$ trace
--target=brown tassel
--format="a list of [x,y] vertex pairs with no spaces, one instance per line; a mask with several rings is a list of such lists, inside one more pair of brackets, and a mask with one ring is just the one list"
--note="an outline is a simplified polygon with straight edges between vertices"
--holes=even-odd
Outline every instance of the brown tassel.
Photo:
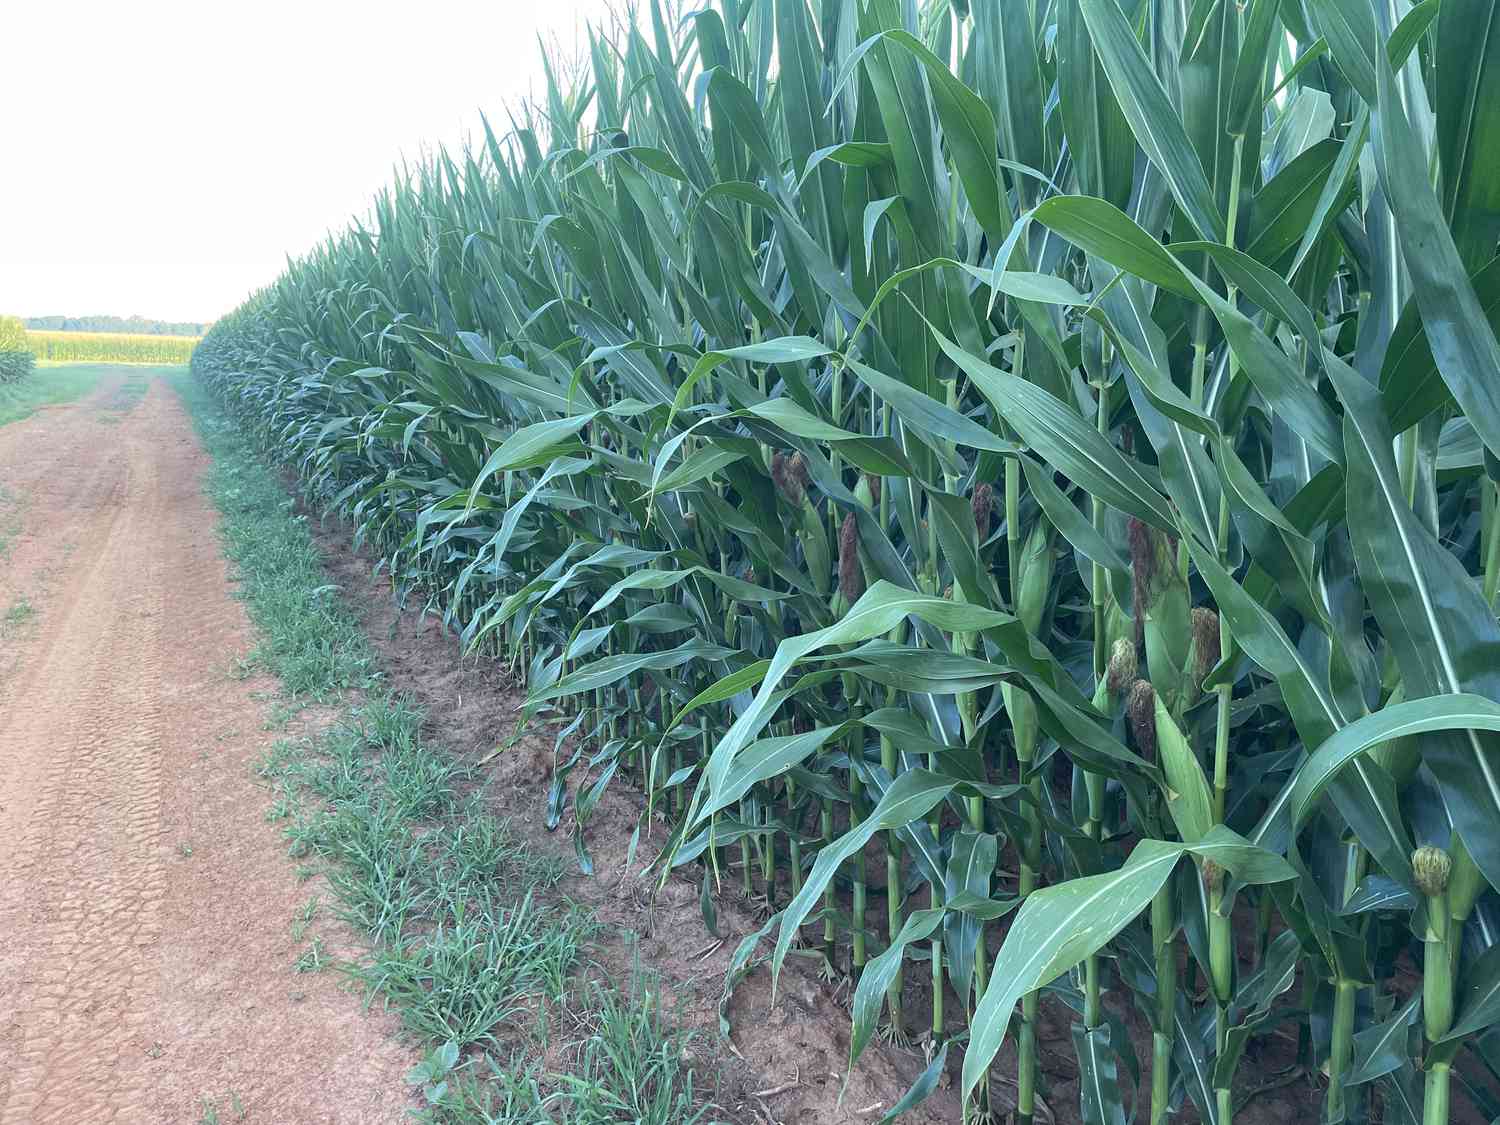
[[805,456],[798,452],[792,455],[788,463],[788,475],[799,491],[800,495],[804,495],[811,486],[811,477]]
[[981,483],[974,489],[971,505],[980,544],[984,543],[989,537],[991,530],[992,513],[994,506],[994,489],[989,483]]
[[1129,639],[1121,637],[1114,640],[1107,668],[1107,688],[1111,695],[1118,697],[1129,689],[1138,674],[1138,659],[1136,647]]
[[773,482],[783,497],[794,506],[801,506],[805,496],[806,465],[800,454],[789,457],[778,450],[772,454],[770,470]]
[[1224,878],[1224,868],[1216,861],[1210,858],[1206,858],[1202,860],[1200,869],[1202,882],[1205,892],[1211,895],[1222,890]]
[[1138,609],[1151,601],[1151,586],[1156,574],[1157,558],[1154,529],[1137,517],[1130,517],[1127,523],[1127,540],[1132,569],[1135,602]]
[[851,512],[845,518],[840,530],[838,568],[840,593],[852,604],[865,592],[865,580],[859,557],[859,544],[858,525],[855,515]]
[[1151,684],[1143,679],[1137,679],[1131,687],[1127,702],[1127,710],[1136,746],[1141,755],[1149,759],[1155,757],[1157,744],[1155,710],[1155,691]]
[[1200,606],[1192,608],[1191,619],[1194,643],[1195,664],[1193,674],[1197,683],[1201,684],[1219,662],[1221,650],[1220,621],[1217,613],[1211,608]]

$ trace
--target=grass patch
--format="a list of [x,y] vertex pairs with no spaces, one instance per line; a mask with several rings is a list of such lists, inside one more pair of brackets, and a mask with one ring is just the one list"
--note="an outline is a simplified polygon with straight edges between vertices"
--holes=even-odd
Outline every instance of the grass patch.
[[202,1110],[198,1125],[227,1125],[227,1123],[244,1121],[247,1116],[247,1111],[237,1093],[231,1091],[227,1098],[222,1100],[222,1105],[218,1099],[203,1098],[201,1104]]
[[75,401],[91,392],[97,385],[100,379],[110,368],[106,365],[78,365],[39,366],[33,374],[17,384],[0,386],[0,425],[22,420],[44,407]]
[[17,510],[18,504],[16,495],[0,484],[0,560],[7,555],[14,536],[20,529],[20,518]]
[[313,538],[275,474],[262,465],[244,435],[214,407],[206,392],[184,372],[173,376],[173,385],[186,401],[213,462],[206,479],[209,496],[222,515],[221,532],[227,557],[236,565],[241,596],[257,629],[258,642],[241,670],[265,670],[279,677],[286,693],[295,700],[329,701],[347,689],[369,687],[374,678],[373,656],[352,615],[337,599],[337,586],[328,583]]
[[591,982],[581,999],[576,1028],[562,1054],[565,1067],[545,1071],[521,1055],[503,1063],[492,1054],[468,1060],[448,1044],[434,1050],[408,1075],[408,1082],[421,1087],[426,1108],[415,1115],[419,1121],[444,1125],[596,1125],[630,1122],[648,1125],[708,1125],[709,1108],[694,1088],[693,1072],[684,1059],[689,1039],[669,1028],[661,1009],[657,978],[638,969],[624,992],[599,981]]
[[[406,698],[382,690],[372,651],[326,576],[306,523],[254,449],[197,384],[175,381],[214,460],[205,486],[222,515],[221,535],[261,638],[250,664],[277,674],[292,699],[344,700],[342,717],[317,735],[279,740],[255,767],[271,794],[266,819],[281,824],[300,876],[324,875],[331,902],[313,896],[292,920],[293,936],[306,947],[291,968],[301,973],[336,969],[364,994],[366,1004],[380,1003],[398,1012],[405,1031],[429,1053],[407,1080],[420,1088],[419,1120],[437,1125],[603,1125],[615,1122],[681,1125],[707,1122],[707,1106],[684,1059],[687,1039],[666,1026],[655,981],[639,971],[625,990],[602,977],[586,956],[597,927],[587,911],[550,893],[563,877],[565,861],[531,851],[489,810],[475,771],[422,738],[423,713]],[[313,928],[325,907],[369,939],[369,952],[348,961],[333,961]]]
[[8,636],[34,616],[36,611],[30,600],[23,595],[17,598],[5,611],[0,617],[0,636]]
[[[421,1040],[501,1047],[501,1033],[541,1003],[560,1004],[592,928],[585,914],[571,907],[539,905],[533,891],[554,887],[563,874],[562,862],[537,856],[513,838],[506,823],[484,810],[481,794],[460,795],[470,772],[423,742],[418,733],[421,713],[400,697],[372,697],[319,737],[278,744],[258,766],[258,774],[271,785],[293,856],[312,860],[328,882],[336,914],[371,940],[373,952],[361,961],[338,966],[367,996],[397,1009],[406,1028]],[[305,937],[312,915],[306,908],[293,923]]]

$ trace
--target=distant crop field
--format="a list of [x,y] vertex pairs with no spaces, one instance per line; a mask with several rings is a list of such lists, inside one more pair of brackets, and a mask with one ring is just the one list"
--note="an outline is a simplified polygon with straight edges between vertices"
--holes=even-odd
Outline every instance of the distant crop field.
[[188,362],[200,337],[168,335],[29,330],[25,336],[31,349],[39,360],[63,361],[180,364]]

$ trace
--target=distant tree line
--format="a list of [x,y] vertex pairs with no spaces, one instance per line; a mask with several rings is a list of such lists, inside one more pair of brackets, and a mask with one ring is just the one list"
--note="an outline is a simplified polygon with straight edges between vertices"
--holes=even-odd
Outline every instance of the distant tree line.
[[25,323],[27,329],[45,331],[66,331],[199,336],[203,335],[208,325],[201,322],[174,322],[143,318],[139,316],[122,317],[116,316],[90,316],[80,317],[45,316],[26,318]]

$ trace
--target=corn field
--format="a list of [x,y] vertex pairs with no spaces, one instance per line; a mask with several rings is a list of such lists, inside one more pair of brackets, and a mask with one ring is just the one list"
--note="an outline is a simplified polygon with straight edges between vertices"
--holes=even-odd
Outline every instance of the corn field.
[[28,344],[38,360],[70,362],[148,363],[153,364],[187,364],[199,339],[195,337],[126,333],[104,333],[69,331],[29,330],[26,334]]
[[[629,780],[650,797],[640,838],[658,873],[695,871],[710,926],[715,896],[740,893],[765,905],[770,921],[739,948],[733,974],[803,956],[852,981],[850,1066],[874,1037],[925,1045],[931,1062],[898,1111],[955,1074],[968,1118],[1039,1115],[1038,999],[1070,1013],[1085,1123],[1230,1122],[1250,1096],[1240,1065],[1278,1035],[1297,1039],[1295,1073],[1318,1082],[1325,1121],[1490,1121],[1500,1109],[1500,622],[1500,345],[1500,16],[1492,0],[717,0],[593,36],[582,66],[549,65],[546,95],[470,152],[440,155],[379,195],[371,217],[308,255],[204,338],[193,369],[382,556],[394,584],[438,607],[469,650],[509,661],[527,686],[527,722],[569,737],[548,797],[551,824],[570,806],[585,871],[589,814],[605,786]],[[1003,1085],[993,1064],[1008,1036],[1019,1060]]]

